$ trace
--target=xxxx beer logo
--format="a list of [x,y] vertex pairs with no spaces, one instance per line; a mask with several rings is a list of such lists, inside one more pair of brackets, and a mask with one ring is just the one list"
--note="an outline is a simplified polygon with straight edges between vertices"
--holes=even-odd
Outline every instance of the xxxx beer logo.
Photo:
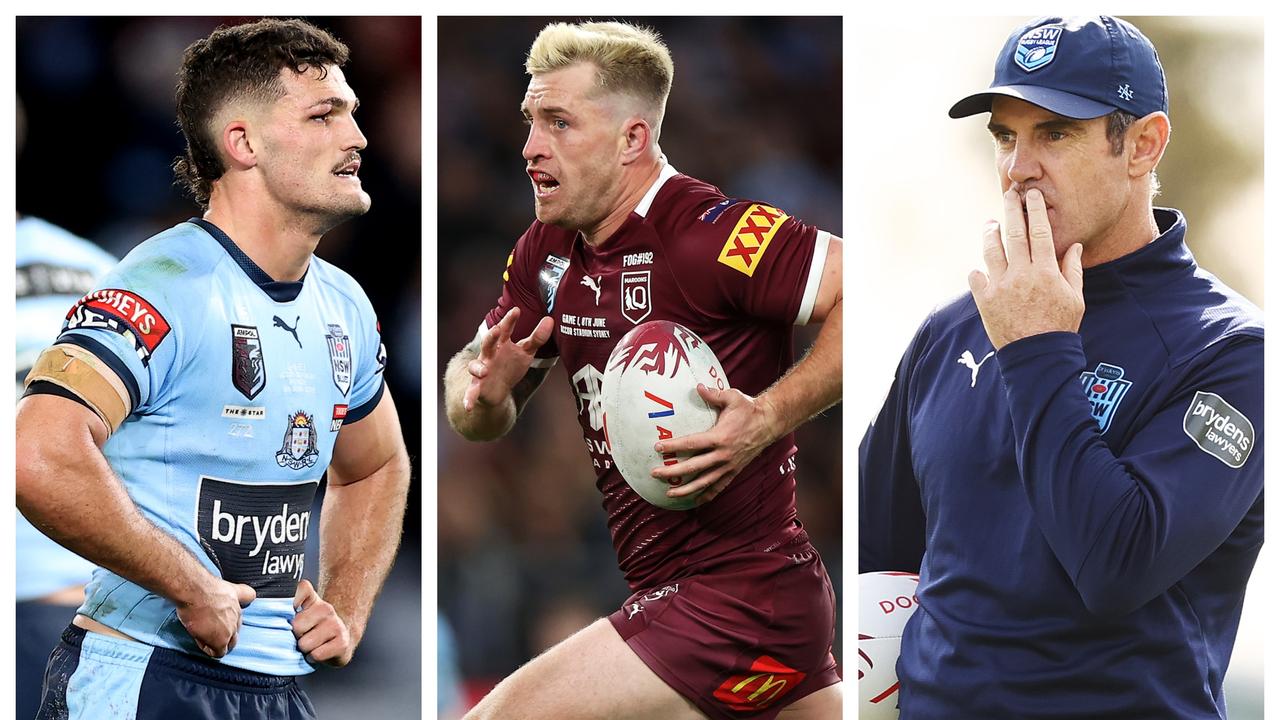
[[733,711],[757,711],[769,707],[780,697],[793,689],[803,681],[807,674],[793,669],[767,655],[762,655],[755,660],[747,672],[732,675],[715,691],[714,697]]
[[789,216],[780,210],[763,204],[751,204],[732,231],[719,256],[717,261],[750,277],[755,271],[768,246],[781,225]]

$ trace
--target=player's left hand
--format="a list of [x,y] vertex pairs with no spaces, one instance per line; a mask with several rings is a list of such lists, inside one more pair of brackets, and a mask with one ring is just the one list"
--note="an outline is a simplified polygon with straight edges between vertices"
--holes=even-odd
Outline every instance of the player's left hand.
[[707,431],[661,441],[655,444],[656,452],[695,452],[694,456],[672,465],[655,468],[651,473],[653,477],[669,482],[685,476],[697,476],[691,481],[667,491],[669,498],[696,495],[697,505],[712,501],[767,445],[774,441],[772,412],[768,403],[731,388],[719,390],[699,384],[696,389],[700,397],[711,407],[720,411],[715,425]]
[[1057,331],[1078,332],[1085,308],[1083,295],[1082,246],[1077,243],[1068,248],[1061,261],[1057,258],[1043,194],[1035,188],[1026,192],[1026,222],[1023,218],[1022,201],[1016,190],[1005,192],[1003,239],[1000,225],[992,220],[984,230],[983,254],[988,273],[973,270],[968,277],[970,288],[988,336],[996,350],[1011,342],[1033,335]]
[[296,638],[299,651],[303,653],[308,661],[314,663],[323,663],[336,667],[342,667],[349,663],[353,655],[355,646],[345,622],[337,613],[332,605],[321,598],[309,581],[304,579],[299,584],[293,602],[297,612],[292,621],[292,630]]

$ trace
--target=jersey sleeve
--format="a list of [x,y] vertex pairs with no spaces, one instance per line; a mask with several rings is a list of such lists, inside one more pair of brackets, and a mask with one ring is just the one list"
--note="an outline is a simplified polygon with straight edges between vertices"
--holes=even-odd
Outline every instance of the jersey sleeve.
[[[352,382],[349,406],[343,424],[348,425],[364,418],[377,407],[385,388],[385,369],[387,358],[386,350],[381,337],[380,323],[366,294],[357,285],[356,324],[352,331],[355,336],[351,350]],[[341,342],[340,338],[329,337],[328,343]]]
[[919,572],[925,548],[925,519],[918,480],[913,469],[909,424],[910,410],[909,405],[912,370],[928,340],[930,323],[926,321],[918,331],[901,360],[883,407],[865,434],[859,448],[859,572],[894,571]]
[[1158,408],[1116,455],[1104,440],[1079,381],[1087,361],[1078,334],[1048,333],[1013,342],[996,353],[1005,382],[1015,433],[1020,474],[1035,518],[1054,553],[1074,583],[1087,608],[1099,615],[1120,615],[1133,611],[1169,588],[1227,540],[1261,499],[1263,483],[1263,345],[1261,337],[1243,336],[1222,340],[1199,353],[1182,371]]
[[138,261],[126,260],[105,276],[96,289],[78,300],[67,314],[57,342],[77,345],[92,353],[119,376],[130,396],[130,414],[144,414],[164,400],[170,372],[180,364],[180,336],[191,330],[183,327],[188,322],[184,308],[206,296],[189,283],[175,282],[173,277],[163,277],[165,268],[144,258]]
[[675,271],[698,273],[681,284],[686,287],[697,287],[711,278],[733,313],[782,323],[802,325],[809,322],[817,296],[831,235],[791,217],[781,210],[761,203],[740,202],[708,222],[712,214],[704,213],[694,223],[697,234],[707,236],[698,246],[699,261],[684,264]]
[[[514,341],[528,337],[543,317],[552,314],[556,292],[560,281],[568,266],[568,259],[546,252],[537,240],[540,225],[535,222],[521,237],[508,257],[503,276],[502,292],[496,305],[488,312],[479,328],[480,335],[494,326],[513,308],[519,308],[521,312],[512,334]],[[554,365],[559,355],[554,334],[537,352],[532,367],[546,368]]]

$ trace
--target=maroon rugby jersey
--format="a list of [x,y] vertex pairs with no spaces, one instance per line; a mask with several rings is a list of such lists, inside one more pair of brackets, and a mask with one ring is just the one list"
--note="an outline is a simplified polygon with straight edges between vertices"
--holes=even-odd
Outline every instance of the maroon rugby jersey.
[[698,564],[752,544],[791,525],[795,517],[795,445],[790,433],[764,450],[714,501],[688,511],[663,510],[641,499],[614,468],[606,447],[600,391],[606,362],[617,341],[638,324],[658,318],[677,322],[696,332],[716,352],[732,387],[753,396],[766,389],[793,364],[792,327],[810,320],[830,236],[765,204],[726,198],[718,188],[664,167],[658,180],[619,229],[596,248],[587,245],[577,233],[535,221],[518,241],[508,261],[502,296],[484,321],[490,328],[514,306],[522,309],[513,337],[526,337],[545,314],[556,320],[551,340],[537,353],[540,367],[562,360],[579,409],[578,417],[595,469],[619,565],[634,591],[694,572]]

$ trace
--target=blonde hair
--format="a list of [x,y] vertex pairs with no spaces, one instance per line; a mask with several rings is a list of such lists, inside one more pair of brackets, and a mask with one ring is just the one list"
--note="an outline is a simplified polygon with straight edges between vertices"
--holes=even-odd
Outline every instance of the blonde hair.
[[597,68],[597,86],[601,91],[626,95],[640,100],[655,112],[652,120],[656,136],[664,114],[666,101],[672,85],[674,66],[669,50],[654,30],[620,22],[588,22],[578,24],[554,23],[547,26],[539,33],[529,51],[525,66],[528,74],[537,75],[565,68],[580,62],[590,62]]

